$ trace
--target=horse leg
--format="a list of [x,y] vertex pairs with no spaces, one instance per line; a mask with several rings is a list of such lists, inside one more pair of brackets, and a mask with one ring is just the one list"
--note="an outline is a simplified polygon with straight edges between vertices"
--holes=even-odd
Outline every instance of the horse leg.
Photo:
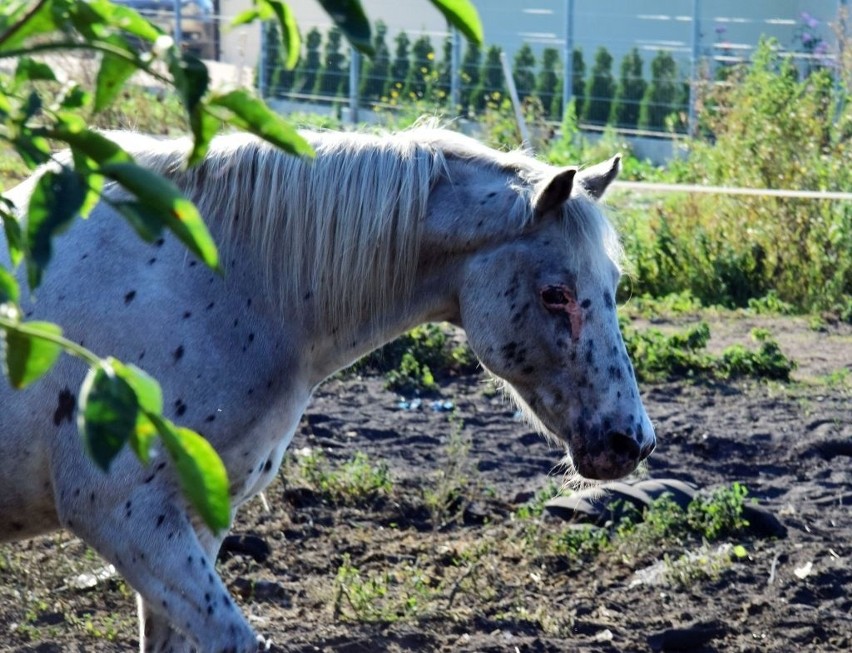
[[[144,653],[164,651],[172,651],[176,653],[186,651],[194,651],[195,648],[184,635],[173,627],[169,615],[155,609],[138,593],[138,610],[140,625],[140,650]],[[215,536],[206,530],[197,533],[200,542],[209,560],[216,560],[224,535]],[[264,643],[262,639],[258,637],[259,650],[263,650]]]
[[214,568],[216,550],[221,540],[199,527],[199,532],[206,533],[199,538],[177,490],[152,483],[131,489],[126,499],[110,510],[94,511],[74,501],[60,502],[60,517],[63,523],[113,564],[140,596],[143,623],[140,629],[140,648],[145,653],[156,651],[230,653],[254,653],[258,650],[257,638],[235,604]]

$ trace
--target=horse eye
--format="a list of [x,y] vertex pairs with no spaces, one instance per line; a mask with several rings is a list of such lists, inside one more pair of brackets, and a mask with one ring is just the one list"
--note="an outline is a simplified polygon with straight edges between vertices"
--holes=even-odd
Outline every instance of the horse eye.
[[558,309],[562,308],[570,302],[567,292],[565,288],[558,286],[548,286],[541,291],[541,297],[543,302],[547,308]]

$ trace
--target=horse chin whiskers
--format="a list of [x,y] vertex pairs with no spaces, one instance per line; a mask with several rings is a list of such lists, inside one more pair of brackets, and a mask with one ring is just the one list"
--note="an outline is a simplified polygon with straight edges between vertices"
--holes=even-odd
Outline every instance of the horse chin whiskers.
[[563,475],[561,489],[562,492],[591,492],[592,498],[596,498],[605,492],[605,488],[603,482],[586,478],[579,474],[568,451],[556,469],[562,468]]

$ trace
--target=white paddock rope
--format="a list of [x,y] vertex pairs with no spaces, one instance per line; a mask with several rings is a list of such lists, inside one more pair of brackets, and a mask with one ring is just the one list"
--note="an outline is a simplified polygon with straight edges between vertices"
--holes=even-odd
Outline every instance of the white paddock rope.
[[623,181],[614,181],[610,188],[650,193],[661,192],[703,193],[748,196],[764,196],[797,199],[832,200],[843,200],[852,201],[852,192],[795,190],[789,189],[762,189],[716,186],[705,186],[694,184],[675,184]]

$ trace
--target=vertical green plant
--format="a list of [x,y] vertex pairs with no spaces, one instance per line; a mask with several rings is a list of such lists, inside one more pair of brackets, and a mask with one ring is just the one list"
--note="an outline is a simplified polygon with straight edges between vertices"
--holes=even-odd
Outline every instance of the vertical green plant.
[[387,25],[382,21],[376,21],[375,32],[373,40],[374,55],[363,60],[360,84],[360,95],[363,100],[375,102],[380,101],[384,95],[390,71],[390,52],[386,43]]
[[[540,100],[548,118],[561,120],[561,90],[559,86],[559,54],[556,48],[548,47],[543,50],[541,65],[535,84],[535,94]],[[557,91],[560,95],[559,104],[555,103]]]
[[581,116],[582,120],[588,122],[599,125],[606,125],[610,117],[615,91],[615,83],[612,73],[613,58],[606,48],[600,47],[596,52],[594,64],[590,75],[586,83],[584,101]]
[[447,35],[443,42],[441,59],[437,62],[435,79],[434,100],[439,104],[446,104],[449,100],[451,92],[452,60],[453,40],[451,35]]
[[424,34],[415,40],[411,49],[411,64],[405,82],[403,94],[408,101],[419,101],[427,99],[430,94],[432,83],[435,53],[429,36]]
[[506,95],[504,75],[500,58],[502,50],[499,46],[493,45],[488,48],[480,73],[479,83],[473,93],[472,104],[475,110],[480,111],[490,104],[495,107],[499,107]]
[[640,108],[647,84],[643,76],[643,62],[637,48],[633,48],[623,59],[621,63],[619,82],[612,109],[611,122],[620,127],[634,128],[638,127]]
[[394,56],[392,61],[388,83],[385,93],[392,101],[398,101],[402,95],[405,83],[410,67],[410,48],[411,42],[405,31],[400,31],[395,38],[395,47]]
[[677,103],[679,92],[678,72],[677,65],[673,57],[669,52],[659,51],[651,63],[651,80],[645,91],[640,110],[639,123],[640,128],[662,131],[666,128],[666,119],[673,113],[683,108]]
[[285,57],[286,53],[283,48],[279,29],[276,23],[272,23],[266,29],[266,37],[264,41],[266,49],[265,57],[259,63],[264,62],[264,69],[258,71],[257,80],[263,79],[265,92],[270,97],[281,97],[292,88],[295,80],[295,69],[287,69]]
[[460,78],[460,103],[463,110],[468,110],[472,103],[474,89],[478,86],[482,59],[482,51],[480,45],[468,41],[461,64]]
[[296,71],[296,91],[302,94],[311,94],[317,82],[318,76],[322,63],[320,49],[322,42],[322,36],[320,32],[317,28],[312,28],[307,34],[305,40],[305,55],[297,67]]
[[518,96],[522,102],[533,93],[536,83],[535,73],[536,57],[528,43],[524,43],[515,54],[513,61],[512,73]]
[[345,86],[348,80],[347,57],[342,51],[343,43],[342,31],[334,25],[328,32],[322,58],[322,63],[314,89],[315,94],[327,97],[337,97],[344,93]]

